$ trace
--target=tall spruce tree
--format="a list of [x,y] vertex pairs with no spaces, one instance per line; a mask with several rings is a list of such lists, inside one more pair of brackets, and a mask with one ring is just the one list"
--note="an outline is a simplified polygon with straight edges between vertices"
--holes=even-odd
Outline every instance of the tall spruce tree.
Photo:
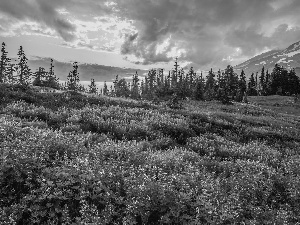
[[89,93],[93,94],[97,94],[98,90],[96,86],[95,81],[94,79],[91,79],[91,82],[89,86]]
[[256,85],[255,76],[254,78],[254,73],[252,73],[249,79],[248,86],[248,95],[251,96],[256,96],[257,94]]
[[133,76],[132,81],[131,96],[131,98],[138,99],[140,97],[139,90],[139,80],[137,70],[136,72]]
[[258,88],[260,95],[265,95],[266,93],[266,87],[265,74],[265,70],[264,65],[261,71],[261,74],[259,78],[259,88]]
[[34,79],[32,84],[35,86],[46,86],[45,84],[46,76],[47,78],[47,73],[43,67],[39,67],[37,71],[34,74]]
[[19,61],[17,65],[18,83],[22,85],[29,85],[30,83],[31,75],[31,71],[28,65],[28,60],[22,46],[21,45],[18,51],[18,59]]
[[10,60],[7,56],[8,52],[6,50],[6,46],[4,42],[3,41],[1,51],[0,68],[0,83],[2,83],[6,81],[7,79],[7,73],[9,65]]
[[79,85],[80,80],[79,77],[78,66],[77,62],[74,62],[73,65],[73,69],[70,71],[68,76],[67,77],[67,86],[68,90],[75,91],[79,91],[80,86]]
[[109,89],[108,91],[108,87],[105,80],[104,83],[102,94],[104,95],[108,95]]
[[239,88],[242,94],[244,95],[245,91],[246,93],[247,87],[246,76],[244,70],[242,70],[240,75],[239,82]]

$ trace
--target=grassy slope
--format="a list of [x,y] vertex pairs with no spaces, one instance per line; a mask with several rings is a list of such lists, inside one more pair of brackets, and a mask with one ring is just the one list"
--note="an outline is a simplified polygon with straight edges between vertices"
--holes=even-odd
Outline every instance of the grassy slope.
[[1,108],[0,121],[0,146],[1,152],[0,183],[0,224],[16,221],[20,224],[44,224],[66,224],[70,222],[104,224],[186,224],[229,224],[245,222],[249,224],[294,224],[300,220],[300,115],[292,115],[292,104],[287,115],[276,104],[286,104],[284,97],[258,97],[249,99],[256,104],[245,104],[223,105],[217,102],[184,101],[182,110],[171,109],[164,105],[154,105],[148,102],[143,102],[103,97],[84,96],[79,94],[40,93],[2,85],[0,89]]
[[273,96],[252,96],[247,99],[252,103],[254,103],[263,108],[280,113],[288,114],[298,116],[300,116],[300,103],[294,103],[294,99],[293,97],[285,96],[280,96],[277,95]]

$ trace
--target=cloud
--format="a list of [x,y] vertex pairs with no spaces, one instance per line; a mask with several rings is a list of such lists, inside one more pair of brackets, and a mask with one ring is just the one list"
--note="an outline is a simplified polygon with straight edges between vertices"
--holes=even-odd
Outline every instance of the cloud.
[[[146,62],[152,63],[172,60],[172,57],[162,57],[167,55],[167,51],[160,54],[155,54],[155,50],[159,44],[171,35],[172,37],[170,43],[176,43],[177,49],[184,49],[186,53],[180,57],[184,60],[189,61],[200,66],[210,67],[218,64],[222,65],[228,62],[223,58],[231,58],[233,63],[238,63],[239,60],[255,55],[268,48],[277,48],[288,45],[300,38],[297,32],[298,28],[295,25],[300,18],[297,10],[300,9],[299,1],[295,0],[288,0],[284,2],[276,0],[222,0],[218,1],[204,0],[192,0],[188,1],[180,0],[166,0],[164,1],[152,0],[143,1],[139,0],[119,0],[116,7],[120,9],[119,15],[125,18],[133,20],[134,24],[137,29],[137,34],[124,35],[124,42],[121,49],[121,54],[132,54]],[[294,30],[281,29],[280,33],[278,30],[283,22],[290,25],[294,25]]]
[[73,40],[75,38],[73,33],[75,30],[75,26],[70,22],[60,17],[59,13],[55,9],[52,1],[40,0],[8,0],[10,1],[0,0],[0,11],[5,14],[17,19],[21,20],[26,20],[37,21],[48,26],[56,31],[64,40],[69,41]]
[[[118,50],[127,60],[137,64],[150,65],[158,63],[166,63],[173,60],[175,56],[180,56],[180,59],[193,65],[205,69],[212,67],[223,67],[227,63],[238,64],[243,60],[268,49],[285,47],[300,39],[300,14],[300,0],[294,0],[176,0],[120,0],[116,1],[100,0],[0,0],[0,14],[9,16],[12,20],[37,22],[43,27],[51,28],[68,43],[69,47],[114,51]],[[98,37],[98,43],[89,41]],[[0,20],[1,28],[6,28]],[[41,28],[36,31],[41,32]]]

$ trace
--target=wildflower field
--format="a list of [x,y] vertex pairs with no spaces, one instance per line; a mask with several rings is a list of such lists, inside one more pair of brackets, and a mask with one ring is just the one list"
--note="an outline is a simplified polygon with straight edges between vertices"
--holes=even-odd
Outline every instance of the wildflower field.
[[32,90],[9,85],[0,85],[0,224],[151,224],[300,224],[300,117],[291,113],[278,112],[256,104],[234,103],[230,105],[224,105],[216,101],[207,102],[187,100],[182,102],[182,109],[170,109],[166,104],[97,96],[88,96],[73,92],[57,93],[39,93]]

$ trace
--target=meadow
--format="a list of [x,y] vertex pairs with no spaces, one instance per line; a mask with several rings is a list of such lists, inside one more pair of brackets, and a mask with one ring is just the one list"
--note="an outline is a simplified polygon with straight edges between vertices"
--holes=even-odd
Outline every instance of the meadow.
[[277,96],[259,97],[250,97],[248,104],[235,102],[229,105],[224,105],[217,101],[203,101],[185,100],[181,102],[182,108],[175,109],[163,102],[152,102],[83,94],[73,92],[55,93],[40,93],[31,88],[0,84],[0,224],[177,224],[300,224],[300,111],[299,104]]

